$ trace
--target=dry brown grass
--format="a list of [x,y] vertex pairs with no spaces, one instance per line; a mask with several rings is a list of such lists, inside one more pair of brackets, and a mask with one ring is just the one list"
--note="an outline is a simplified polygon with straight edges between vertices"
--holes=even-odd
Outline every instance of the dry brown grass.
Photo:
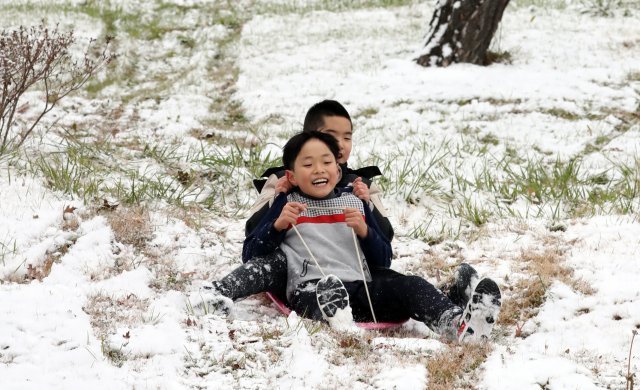
[[52,266],[56,259],[55,257],[48,253],[43,263],[36,266],[29,264],[26,271],[24,282],[29,282],[33,280],[41,281],[51,273]]
[[[426,366],[429,356],[434,352],[417,349],[383,341],[379,343],[373,342],[379,338],[396,338],[400,339],[422,337],[422,335],[418,336],[412,331],[402,328],[373,331],[368,331],[363,334],[353,334],[336,331],[325,325],[321,336],[323,339],[322,343],[330,353],[327,361],[334,366],[349,366],[355,368],[351,371],[353,383],[365,384],[371,387],[376,387],[375,378],[379,373],[380,366],[393,361],[396,367],[409,366],[417,364]],[[340,388],[336,382],[330,382],[325,388]]]
[[349,334],[340,334],[337,339],[339,352],[343,357],[352,359],[356,362],[362,363],[364,361],[368,360],[371,354],[373,349],[371,345],[371,336],[365,336]]
[[417,266],[420,271],[430,277],[439,278],[443,270],[447,269],[449,265],[446,260],[441,254],[435,253],[425,253],[422,257],[418,265]]
[[509,326],[524,322],[536,315],[540,306],[544,303],[548,287],[555,281],[559,281],[570,286],[575,290],[587,295],[594,294],[594,290],[580,279],[575,278],[573,270],[563,264],[566,252],[566,248],[555,245],[550,247],[545,247],[544,251],[529,250],[521,252],[521,258],[523,262],[523,273],[530,276],[519,280],[507,287],[511,293],[509,298],[503,300],[502,307],[498,323]]
[[453,345],[442,350],[432,357],[427,362],[427,369],[429,373],[429,390],[435,390],[468,389],[475,388],[471,384],[465,381],[465,377],[473,373],[486,359],[492,349],[491,343],[473,343],[475,344]]
[[125,208],[119,207],[112,211],[106,212],[106,217],[114,233],[115,239],[119,242],[129,245],[131,245],[140,250],[144,249],[147,242],[151,239],[152,231],[149,214],[147,210],[141,207]]
[[207,224],[207,213],[203,211],[202,207],[194,205],[187,205],[189,206],[175,207],[169,207],[167,211],[168,215],[172,217],[176,218],[184,222],[186,226],[194,230],[198,230]]
[[153,277],[148,286],[160,292],[169,290],[186,291],[187,286],[191,284],[194,276],[194,272],[182,272],[176,264],[174,259],[166,256],[158,257],[152,256],[147,253],[147,257],[145,261],[145,265],[152,273]]
[[329,362],[338,366],[344,366],[345,364],[354,365],[364,365],[368,366],[379,360],[379,356],[373,352],[372,339],[374,335],[368,333],[361,335],[339,332],[327,327],[327,329],[331,335],[331,340],[327,342],[331,345],[330,349],[332,352],[329,358]]
[[[67,235],[64,242],[57,242],[55,247],[47,250],[44,256],[43,260],[32,260],[32,263],[27,264],[24,275],[16,273],[8,275],[2,281],[13,283],[28,283],[34,280],[40,281],[49,276],[53,267],[54,263],[60,263],[61,259],[75,243],[77,236],[73,235]],[[80,223],[76,215],[74,214],[75,208],[67,206],[62,213],[63,218],[60,226],[63,231],[76,231]]]
[[109,333],[114,332],[119,325],[127,325],[132,326],[143,321],[143,315],[149,307],[149,301],[146,299],[139,299],[135,294],[130,294],[125,297],[118,298],[103,293],[99,293],[88,298],[87,302],[83,307],[83,311],[89,315],[90,322],[98,338],[105,338]]
[[113,345],[109,340],[110,336],[115,333],[118,327],[122,326],[134,328],[145,321],[145,313],[149,307],[149,299],[139,299],[134,293],[120,298],[102,293],[99,293],[89,297],[82,309],[89,317],[90,323],[96,335],[101,341],[101,352],[110,363],[117,367],[121,367],[130,357],[123,349],[122,344],[132,336],[128,330],[120,334],[123,341],[121,345]]
[[442,253],[431,251],[429,251],[422,256],[419,261],[409,265],[407,268],[407,272],[421,276],[431,281],[434,281],[436,286],[441,289],[451,284],[455,275],[455,271],[459,265],[464,260],[459,253]]

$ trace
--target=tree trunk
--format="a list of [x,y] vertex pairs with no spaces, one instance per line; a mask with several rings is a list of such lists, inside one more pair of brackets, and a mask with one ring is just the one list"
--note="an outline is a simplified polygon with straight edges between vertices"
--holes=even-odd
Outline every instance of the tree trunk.
[[480,65],[487,65],[487,53],[490,43],[502,17],[504,11],[510,0],[438,0],[438,4],[430,23],[430,28],[423,51],[416,60],[421,66],[447,66],[453,63],[465,62]]

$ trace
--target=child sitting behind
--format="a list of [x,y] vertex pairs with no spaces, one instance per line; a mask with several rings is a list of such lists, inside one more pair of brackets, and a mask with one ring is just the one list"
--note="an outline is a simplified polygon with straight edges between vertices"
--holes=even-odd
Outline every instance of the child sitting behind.
[[[353,187],[352,192],[359,198],[368,202],[378,225],[387,239],[391,241],[394,233],[381,200],[381,191],[372,181],[373,177],[381,174],[378,168],[374,166],[353,170],[348,165],[348,160],[353,148],[353,127],[350,115],[342,104],[334,100],[323,100],[310,107],[305,116],[303,132],[318,131],[332,135],[338,141],[339,151],[337,162],[341,170],[341,177],[336,187]],[[261,175],[267,179],[254,180],[254,184],[261,194],[250,211],[250,215],[245,224],[245,233],[248,237],[259,224],[272,205],[277,194],[290,192],[293,187],[286,176],[286,170],[284,166],[270,168]],[[259,267],[254,270],[263,274],[265,283],[260,283],[259,288],[265,288],[281,300],[286,302],[287,268],[286,256],[279,248],[266,258],[262,258]],[[250,257],[242,260],[252,261]]]

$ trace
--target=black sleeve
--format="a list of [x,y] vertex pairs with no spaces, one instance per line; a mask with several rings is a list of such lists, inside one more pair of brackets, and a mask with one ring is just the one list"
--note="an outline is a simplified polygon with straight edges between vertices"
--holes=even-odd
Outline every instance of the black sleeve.
[[[358,177],[361,177],[363,182],[370,188],[374,177],[383,175],[377,166],[368,166],[358,169],[345,168],[346,173],[344,174],[340,183],[345,183],[341,186],[343,187],[352,182]],[[390,243],[393,240],[394,234],[393,228],[388,218],[383,216],[377,208],[374,208],[373,215],[378,225],[380,234],[384,236]]]
[[383,236],[390,242],[393,240],[394,235],[394,231],[392,226],[388,218],[383,216],[377,208],[374,208],[373,213],[373,217],[374,217]]
[[391,259],[393,255],[391,246],[389,241],[380,231],[380,229],[376,221],[372,216],[370,209],[364,201],[365,219],[369,228],[367,237],[358,239],[364,255],[370,268],[389,268],[391,264]]
[[264,206],[248,218],[245,224],[245,237],[247,237],[253,232],[260,222],[268,212],[270,207],[269,202],[267,202]]
[[273,225],[287,202],[287,195],[281,192],[276,198],[271,208],[267,207],[263,217],[256,227],[245,239],[243,244],[242,261],[245,262],[256,256],[263,256],[274,251],[278,247],[285,237],[286,231],[279,232],[274,229]]

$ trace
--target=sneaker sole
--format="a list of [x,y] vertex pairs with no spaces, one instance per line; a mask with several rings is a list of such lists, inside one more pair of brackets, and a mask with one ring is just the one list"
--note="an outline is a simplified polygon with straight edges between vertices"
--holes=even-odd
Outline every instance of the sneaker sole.
[[337,277],[333,275],[329,275],[318,281],[316,288],[316,296],[318,304],[324,318],[326,319],[334,317],[338,309],[344,309],[349,306],[349,300],[348,293],[341,280]]
[[473,293],[471,299],[467,304],[462,317],[458,331],[458,342],[465,340],[470,341],[481,341],[488,338],[494,325],[500,310],[501,302],[501,294],[498,286],[492,279],[487,278],[480,280]]

